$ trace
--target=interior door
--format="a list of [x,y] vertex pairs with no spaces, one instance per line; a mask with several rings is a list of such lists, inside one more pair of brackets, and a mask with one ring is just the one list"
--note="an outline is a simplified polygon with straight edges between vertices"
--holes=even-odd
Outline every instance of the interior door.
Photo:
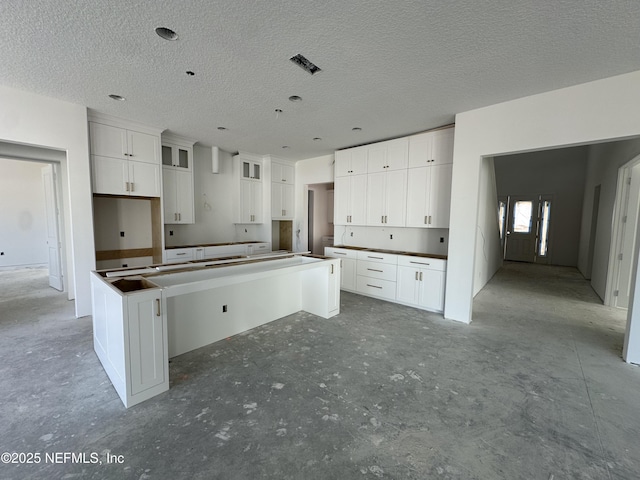
[[49,285],[56,290],[63,291],[63,278],[61,264],[61,243],[59,237],[59,208],[55,174],[53,166],[50,164],[42,168],[41,172],[45,196],[46,220],[48,255]]
[[534,262],[536,257],[537,216],[538,212],[538,196],[510,196],[509,212],[507,222],[507,233],[505,259],[513,261]]
[[630,182],[626,191],[622,237],[621,254],[618,258],[619,264],[618,276],[616,289],[618,294],[615,303],[616,307],[628,308],[631,280],[632,268],[634,261],[634,247],[636,243],[636,236],[638,216],[640,207],[640,164],[636,164],[631,171],[631,175]]

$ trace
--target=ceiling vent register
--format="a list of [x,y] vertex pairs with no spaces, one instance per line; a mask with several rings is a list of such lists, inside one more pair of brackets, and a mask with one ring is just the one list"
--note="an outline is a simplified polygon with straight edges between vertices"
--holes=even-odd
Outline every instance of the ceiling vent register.
[[321,69],[302,55],[298,54],[290,58],[291,61],[299,66],[304,70],[310,74],[313,75],[321,71]]

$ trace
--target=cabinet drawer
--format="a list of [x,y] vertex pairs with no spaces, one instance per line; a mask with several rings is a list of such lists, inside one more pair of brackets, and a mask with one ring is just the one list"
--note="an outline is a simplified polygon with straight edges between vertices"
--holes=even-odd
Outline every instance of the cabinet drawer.
[[362,260],[358,260],[357,265],[357,274],[363,276],[392,281],[396,282],[397,269],[397,265]]
[[396,281],[391,281],[371,278],[369,277],[358,275],[357,278],[357,291],[369,295],[391,300],[395,300],[396,290]]
[[358,260],[363,260],[367,261],[376,262],[387,263],[396,265],[398,255],[368,251],[358,251],[357,256]]
[[177,249],[170,249],[166,250],[166,261],[169,263],[183,262],[190,261],[194,259],[194,252],[193,248],[181,248]]
[[229,256],[242,255],[247,255],[247,250],[246,245],[242,244],[238,244],[236,245],[225,245],[211,246],[205,247],[204,252],[205,259],[209,259]]
[[416,268],[424,268],[434,270],[442,271],[446,271],[446,265],[447,261],[442,259],[438,259],[425,257],[403,256],[398,256],[398,265],[403,266],[408,266]]
[[329,247],[325,247],[325,256],[333,257],[338,258],[348,258],[357,259],[357,251],[355,250],[337,248]]

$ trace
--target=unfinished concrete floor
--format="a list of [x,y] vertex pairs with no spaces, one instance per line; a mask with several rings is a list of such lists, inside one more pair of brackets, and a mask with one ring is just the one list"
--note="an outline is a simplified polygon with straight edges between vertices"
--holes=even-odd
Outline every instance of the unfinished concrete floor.
[[[603,307],[587,283],[574,269],[508,263],[476,298],[473,324],[463,325],[418,310],[347,293],[342,294],[342,314],[328,321],[301,312],[238,336],[172,359],[170,391],[128,410],[123,407],[92,349],[90,318],[73,319],[73,304],[50,288],[42,269],[0,273],[0,393],[0,452],[41,453],[40,464],[0,464],[1,479],[361,479],[640,479],[640,369],[621,360],[625,313]],[[106,454],[120,455],[121,464],[47,463],[45,455],[59,452],[95,454],[104,462]]]

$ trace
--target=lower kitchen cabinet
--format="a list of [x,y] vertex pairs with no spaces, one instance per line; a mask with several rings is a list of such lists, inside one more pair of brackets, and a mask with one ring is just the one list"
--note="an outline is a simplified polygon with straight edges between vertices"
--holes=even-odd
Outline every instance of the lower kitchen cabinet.
[[438,259],[432,259],[409,257],[399,257],[396,298],[398,302],[435,311],[443,311],[444,304],[445,276],[446,261]]
[[341,258],[340,279],[340,289],[355,292],[357,288],[356,281],[357,255],[355,250],[326,247],[324,255],[334,258]]

